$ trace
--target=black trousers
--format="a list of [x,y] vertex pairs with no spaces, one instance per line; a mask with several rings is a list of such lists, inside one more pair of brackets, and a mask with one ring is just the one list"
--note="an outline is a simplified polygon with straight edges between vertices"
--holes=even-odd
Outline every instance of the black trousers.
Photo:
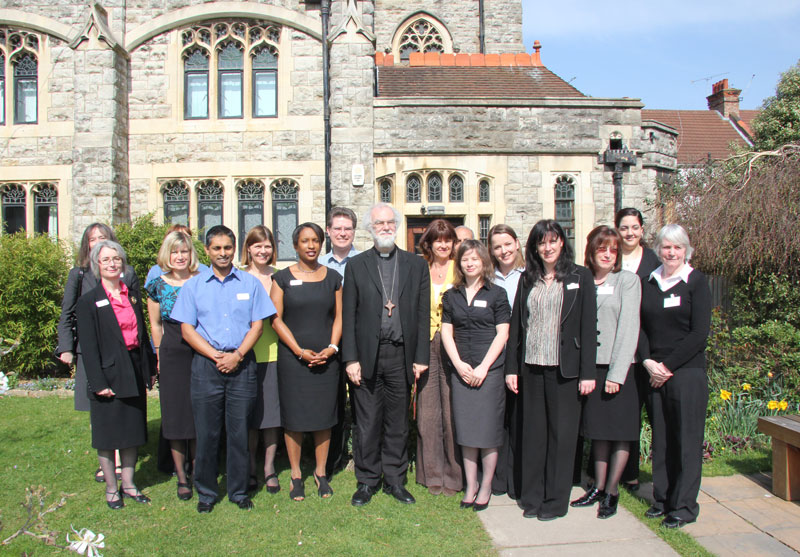
[[651,413],[650,418],[652,426],[653,493],[655,507],[684,520],[691,521],[697,518],[699,510],[697,499],[700,487],[702,468],[702,447],[704,435],[704,427],[708,401],[708,389],[706,371],[701,368],[681,368],[673,371],[673,376],[660,388],[650,388],[649,395]]
[[349,436],[349,425],[345,423],[346,406],[347,398],[347,390],[346,373],[340,373],[340,382],[338,387],[337,400],[337,424],[331,428],[331,437],[326,468],[326,473],[329,477],[346,466],[347,462],[347,447]]
[[506,405],[504,429],[504,441],[499,450],[498,459],[494,477],[492,481],[492,492],[497,493],[506,493],[511,499],[518,499],[521,487],[521,474],[522,470],[521,461],[522,453],[520,443],[522,408],[520,396],[506,389]]
[[358,482],[374,487],[380,486],[381,476],[387,485],[401,485],[405,483],[408,461],[407,447],[409,430],[408,412],[410,393],[407,379],[403,345],[380,343],[376,372],[369,380],[362,379],[360,386],[351,385],[351,399],[355,414],[353,433],[353,447],[356,477]]
[[192,361],[191,390],[192,407],[197,436],[194,483],[200,502],[215,503],[218,497],[218,471],[220,438],[224,422],[227,439],[227,486],[228,498],[235,503],[246,497],[249,472],[248,432],[250,416],[254,408],[257,390],[257,376],[255,360],[251,351],[246,354],[235,373],[225,374],[218,371],[213,361],[199,354],[195,354]]
[[531,366],[525,365],[523,372],[519,378],[523,417],[522,422],[522,471],[520,501],[522,509],[563,516],[567,512],[571,490],[574,459],[580,422],[581,405],[577,378],[567,379],[562,377],[557,367]]

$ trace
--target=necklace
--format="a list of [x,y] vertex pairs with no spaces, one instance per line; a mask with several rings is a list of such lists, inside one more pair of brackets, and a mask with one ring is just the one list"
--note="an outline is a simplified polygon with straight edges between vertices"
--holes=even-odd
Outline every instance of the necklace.
[[431,271],[435,271],[438,279],[442,279],[444,276],[444,274],[447,269],[449,265],[449,261],[443,266],[439,265],[435,262],[431,264]]
[[383,276],[380,271],[380,265],[378,265],[378,271],[381,283],[383,294],[387,301],[386,302],[383,307],[385,307],[388,311],[388,317],[392,317],[392,309],[397,306],[392,303],[391,299],[394,294],[395,283],[397,267],[397,258],[395,258],[394,266],[392,276],[392,282],[391,291],[390,295],[387,295],[385,286]]
[[309,274],[316,272],[322,265],[318,263],[317,262],[317,267],[312,270],[305,270],[300,267],[299,264],[295,265],[297,270],[302,273]]

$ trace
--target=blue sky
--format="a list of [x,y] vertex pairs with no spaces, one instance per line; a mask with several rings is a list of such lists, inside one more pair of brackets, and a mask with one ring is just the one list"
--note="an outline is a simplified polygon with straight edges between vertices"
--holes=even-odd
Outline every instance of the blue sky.
[[800,60],[800,0],[617,0],[610,2],[599,0],[523,0],[523,39],[528,53],[536,39],[542,43],[541,57],[544,65],[587,95],[598,97],[629,97],[642,99],[648,109],[707,109],[706,99],[714,82],[727,78],[731,87],[742,89],[741,109],[758,109],[766,97],[773,95],[781,73]]

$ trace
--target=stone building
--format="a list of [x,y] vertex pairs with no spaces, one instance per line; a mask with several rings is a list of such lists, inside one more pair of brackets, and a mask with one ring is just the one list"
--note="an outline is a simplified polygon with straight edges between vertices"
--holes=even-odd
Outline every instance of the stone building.
[[[117,224],[146,213],[201,229],[223,222],[241,235],[254,224],[263,222],[277,232],[280,260],[292,259],[291,231],[299,221],[324,222],[327,186],[332,204],[350,206],[360,214],[376,200],[391,201],[403,214],[400,245],[410,245],[428,221],[440,216],[468,225],[484,238],[492,224],[506,222],[524,236],[539,217],[558,218],[573,237],[581,260],[583,239],[593,226],[613,219],[616,182],[618,202],[646,209],[654,197],[656,180],[676,170],[676,129],[642,118],[642,103],[635,99],[590,98],[542,66],[538,44],[531,55],[522,44],[522,0],[332,0],[326,42],[321,18],[329,0],[202,1],[198,0],[108,0],[93,4],[78,0],[0,0],[0,199],[3,229],[44,232],[74,241],[88,223],[99,220]],[[328,48],[329,131],[326,135],[324,48]],[[326,152],[330,152],[330,171],[326,182]]]

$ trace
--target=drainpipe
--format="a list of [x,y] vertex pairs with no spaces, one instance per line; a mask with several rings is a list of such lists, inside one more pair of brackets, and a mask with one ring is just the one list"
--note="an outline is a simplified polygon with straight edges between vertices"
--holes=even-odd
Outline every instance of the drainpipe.
[[479,41],[480,53],[483,54],[485,53],[485,30],[484,7],[484,0],[479,0],[478,4],[479,6]]
[[[323,95],[324,125],[324,149],[325,153],[324,166],[325,178],[324,182],[325,186],[325,211],[324,220],[327,221],[327,217],[332,207],[330,175],[331,177],[331,132],[330,97],[329,53],[328,35],[330,8],[330,0],[322,0],[321,5],[322,35]],[[328,252],[331,248],[330,237],[326,241],[326,248]]]

